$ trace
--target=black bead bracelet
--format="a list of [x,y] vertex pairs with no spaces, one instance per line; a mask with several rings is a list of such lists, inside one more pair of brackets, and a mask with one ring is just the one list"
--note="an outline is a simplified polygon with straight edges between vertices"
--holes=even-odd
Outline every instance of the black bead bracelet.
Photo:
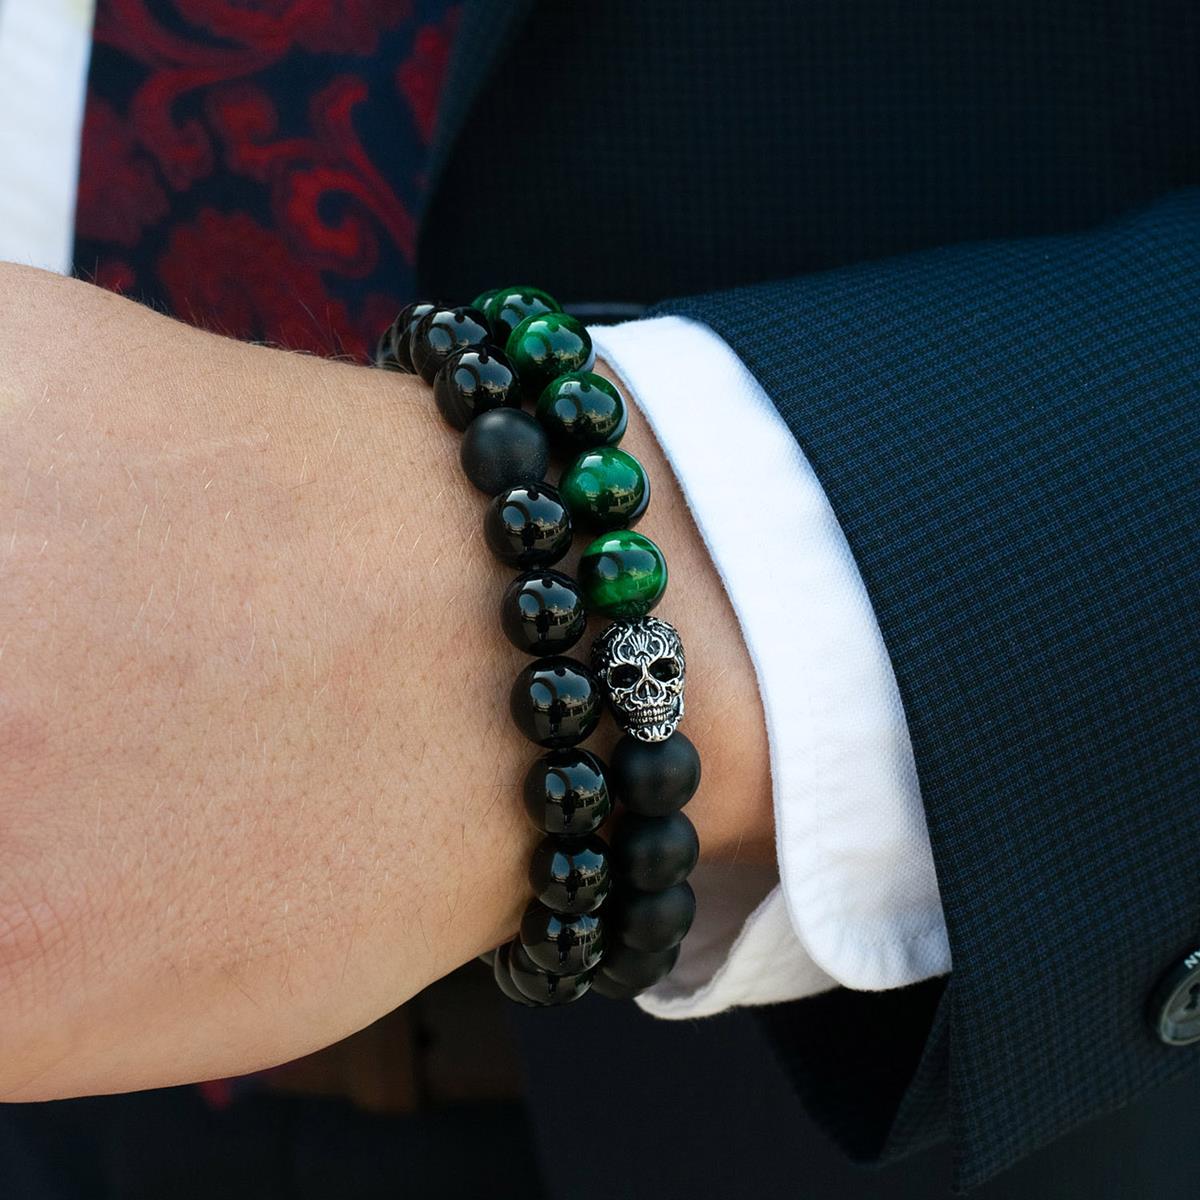
[[[677,630],[651,613],[666,591],[667,565],[657,545],[630,528],[646,513],[650,483],[639,461],[617,446],[628,423],[624,399],[608,380],[590,371],[595,358],[587,329],[541,289],[519,286],[485,291],[468,307],[419,302],[407,305],[379,339],[376,365],[423,377],[445,421],[464,433],[459,457],[468,480],[491,498],[484,515],[485,540],[496,558],[519,571],[500,598],[501,627],[511,643],[534,658],[513,681],[509,709],[522,734],[548,751],[529,767],[522,790],[526,813],[544,837],[533,853],[529,875],[533,896],[515,940],[486,955],[502,994],[525,1005],[567,1004],[591,990],[613,999],[631,998],[670,973],[695,914],[696,897],[686,881],[699,856],[696,829],[681,811],[700,785],[698,751],[677,727],[684,713],[685,656]],[[622,731],[609,764],[579,745],[596,729],[606,702]],[[598,534],[581,555],[578,580],[553,566],[567,553],[577,527]],[[585,634],[588,612],[615,618],[595,637],[587,663],[566,654]],[[556,487],[545,482],[553,450],[568,458]],[[613,819],[611,846],[599,833]]]

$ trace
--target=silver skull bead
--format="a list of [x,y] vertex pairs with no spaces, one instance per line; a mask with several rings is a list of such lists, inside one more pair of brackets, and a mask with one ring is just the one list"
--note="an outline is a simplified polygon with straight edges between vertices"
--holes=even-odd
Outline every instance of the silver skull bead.
[[674,732],[684,713],[685,658],[680,635],[671,624],[652,615],[614,621],[596,637],[591,650],[592,667],[603,683],[620,727],[631,736],[646,742],[662,742]]

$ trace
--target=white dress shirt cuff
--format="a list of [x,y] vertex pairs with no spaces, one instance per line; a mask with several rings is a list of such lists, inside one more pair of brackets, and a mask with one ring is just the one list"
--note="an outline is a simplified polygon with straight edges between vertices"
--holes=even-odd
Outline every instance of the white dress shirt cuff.
[[700,322],[668,316],[591,329],[597,349],[621,378],[664,450],[732,603],[757,674],[769,739],[779,875],[746,866],[704,865],[692,876],[698,899],[698,918],[672,975],[638,999],[654,1015],[677,1018],[708,1015],[731,1007],[799,999],[839,984],[868,991],[902,986],[949,970],[949,952],[907,726],[891,664],[858,569],[824,491],[791,432],[759,384],[723,340]]

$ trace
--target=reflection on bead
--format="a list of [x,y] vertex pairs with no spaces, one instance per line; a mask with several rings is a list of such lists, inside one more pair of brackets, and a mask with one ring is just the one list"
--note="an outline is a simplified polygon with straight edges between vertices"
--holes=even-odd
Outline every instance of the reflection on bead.
[[668,575],[665,558],[657,545],[644,535],[628,530],[618,530],[600,536],[586,547],[579,563],[578,575],[589,610],[617,617],[638,617],[651,611],[665,592]]
[[668,975],[678,960],[680,949],[679,944],[663,951],[649,952],[641,951],[619,943],[614,943],[606,953],[601,970],[605,976],[629,987],[633,987],[640,991],[653,985]]
[[485,513],[484,532],[488,546],[499,560],[511,566],[525,568],[549,566],[562,558],[571,545],[572,528],[568,511],[553,487],[544,484],[522,485],[506,489],[495,496]]
[[536,966],[555,974],[572,974],[591,969],[599,964],[604,951],[604,924],[600,917],[592,913],[574,914],[558,913],[535,901],[526,911],[520,926],[520,942]]
[[572,316],[561,312],[538,314],[525,319],[513,331],[505,348],[521,379],[523,391],[535,399],[552,379],[566,372],[584,370],[590,367],[594,358],[592,343],[584,325]]
[[438,372],[447,359],[457,350],[470,345],[485,343],[488,339],[488,329],[484,315],[474,308],[463,306],[455,308],[437,307],[428,312],[417,322],[409,338],[412,366],[427,384],[432,384]]
[[646,511],[650,497],[650,484],[643,466],[634,456],[616,447],[602,447],[583,451],[566,468],[559,483],[560,494],[570,510],[577,527],[601,531],[633,527]]
[[564,975],[557,975],[542,971],[530,958],[519,942],[512,942],[510,953],[510,972],[512,981],[520,992],[535,1004],[546,1006],[570,1003],[582,997],[587,991],[595,974],[594,970]]
[[535,826],[543,832],[572,837],[584,836],[599,830],[611,813],[613,804],[602,761],[593,753],[579,747],[550,751],[534,762],[525,776],[523,796],[528,815]]
[[695,916],[696,900],[692,887],[685,881],[665,889],[651,892],[624,892],[607,906],[605,911],[611,930],[621,942],[636,949],[650,952],[668,949],[680,943],[689,931]]
[[514,579],[506,589],[501,600],[501,624],[506,636],[518,649],[537,655],[567,652],[586,631],[587,614],[578,585],[571,577],[558,571],[545,569],[523,573]]
[[514,329],[526,318],[549,312],[561,312],[561,307],[555,299],[542,289],[528,286],[511,286],[494,290],[481,310],[485,313],[494,336],[501,345],[506,344]]
[[599,683],[589,667],[577,660],[566,656],[551,656],[535,660],[523,669],[515,680],[510,693],[510,708],[514,721],[525,736],[540,745],[550,748],[567,747],[585,739],[594,731],[602,711],[602,697]]
[[621,738],[614,749],[610,763],[609,776],[616,794],[629,811],[646,816],[662,816],[682,808],[696,792],[701,778],[701,764],[699,755],[691,741],[678,730],[664,741],[649,742],[627,735]]
[[430,301],[413,301],[403,308],[382,336],[377,347],[376,365],[407,373],[414,373],[415,369],[412,364],[410,339],[413,331],[421,319],[440,306]]
[[478,416],[468,426],[460,444],[460,461],[465,474],[478,489],[492,496],[508,488],[523,484],[537,484],[542,478],[549,463],[549,445],[544,432],[533,417],[518,408],[495,408]]
[[619,442],[627,427],[627,414],[625,402],[614,384],[602,376],[585,371],[567,373],[552,380],[542,392],[536,404],[535,415],[546,429],[552,444],[564,450],[581,450]]
[[434,380],[434,398],[442,415],[455,429],[464,430],[474,418],[484,412],[504,406],[520,407],[521,395],[516,374],[506,356],[493,346],[466,346],[453,353],[442,366]]
[[579,913],[595,911],[607,898],[610,887],[610,869],[607,843],[595,835],[584,839],[560,839],[552,836],[544,839],[535,850],[531,861],[529,878],[536,897],[549,908],[562,913]]

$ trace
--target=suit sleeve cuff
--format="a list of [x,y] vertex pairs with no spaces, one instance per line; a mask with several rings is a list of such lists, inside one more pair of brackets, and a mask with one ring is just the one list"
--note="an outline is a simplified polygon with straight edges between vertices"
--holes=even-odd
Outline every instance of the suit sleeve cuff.
[[683,317],[665,316],[591,329],[596,348],[621,378],[664,450],[732,603],[756,671],[768,732],[776,827],[778,879],[751,866],[703,865],[692,879],[699,900],[697,922],[670,977],[638,1000],[647,1011],[666,1018],[708,1015],[735,1006],[802,998],[839,984],[864,991],[900,987],[949,970],[949,952],[908,731],[891,664],[855,562],[818,479],[767,395],[731,349],[706,325]]

